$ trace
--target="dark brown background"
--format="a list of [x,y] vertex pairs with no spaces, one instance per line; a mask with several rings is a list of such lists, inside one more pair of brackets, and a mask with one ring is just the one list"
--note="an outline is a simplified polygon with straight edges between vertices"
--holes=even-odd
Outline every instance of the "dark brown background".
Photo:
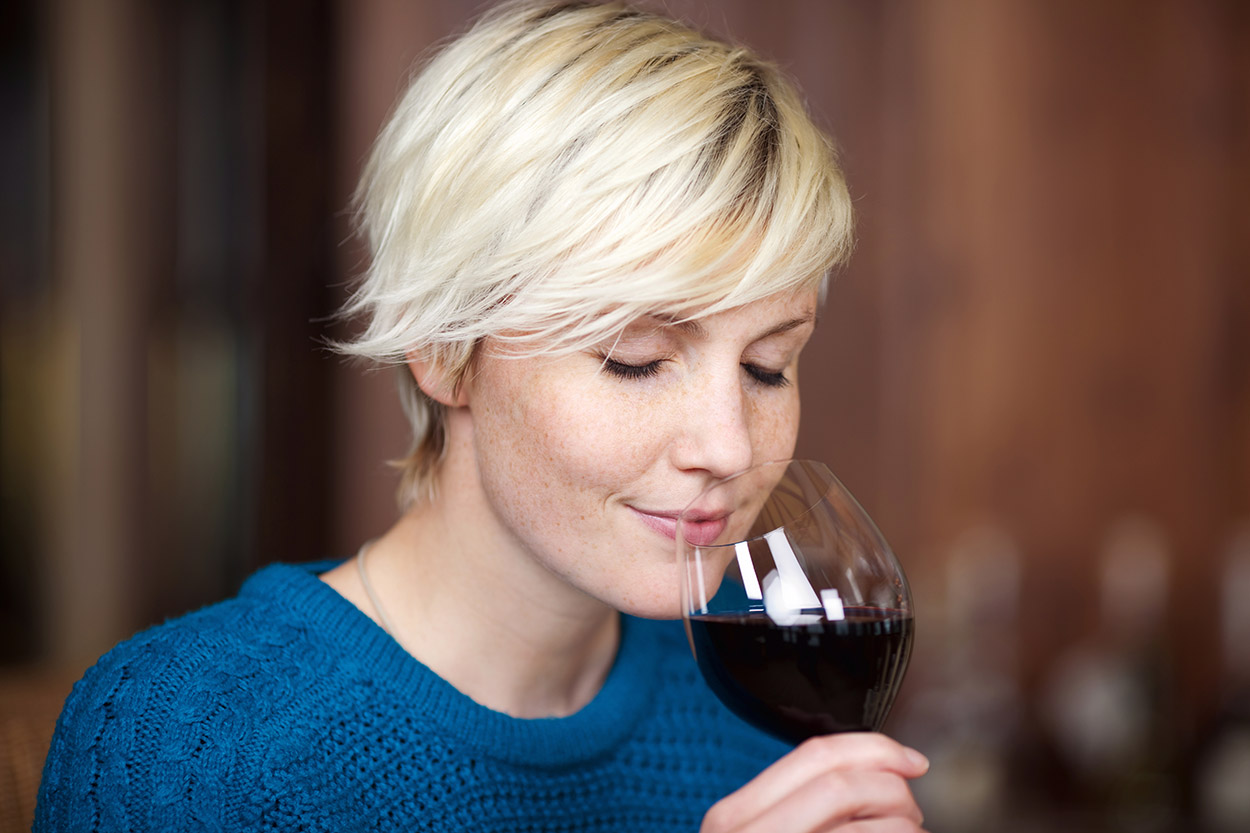
[[[949,555],[968,532],[991,524],[1012,539],[1023,556],[1015,670],[1028,710],[1059,655],[1097,626],[1097,556],[1108,528],[1128,514],[1155,522],[1172,554],[1164,633],[1178,759],[1218,704],[1223,684],[1214,611],[1224,546],[1250,508],[1250,4],[1233,1],[817,0],[782,2],[671,0],[667,9],[776,57],[801,83],[819,120],[838,137],[859,214],[859,251],[835,285],[822,327],[804,359],[803,453],[827,459],[885,530],[912,576],[920,618],[917,662],[903,706],[942,674]],[[133,629],[228,594],[260,563],[347,555],[394,517],[393,477],[382,461],[404,450],[404,431],[387,374],[363,374],[317,347],[335,326],[326,321],[362,260],[344,211],[364,154],[413,61],[432,43],[461,27],[476,5],[445,0],[270,0],[260,3],[59,0],[10,4],[4,29],[3,400],[4,499],[0,658],[8,680],[64,680]]]

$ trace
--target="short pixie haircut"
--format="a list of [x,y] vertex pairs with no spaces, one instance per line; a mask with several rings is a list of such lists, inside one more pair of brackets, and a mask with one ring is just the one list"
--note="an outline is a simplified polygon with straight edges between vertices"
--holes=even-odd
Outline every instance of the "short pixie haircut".
[[[613,2],[525,2],[500,5],[434,55],[408,86],[376,141],[356,196],[357,219],[370,249],[371,264],[343,313],[365,319],[363,333],[338,347],[346,353],[401,367],[414,356],[434,365],[453,386],[461,382],[483,338],[512,340],[530,354],[580,350],[612,338],[638,316],[659,313],[694,319],[780,293],[824,288],[829,272],[847,257],[852,244],[852,206],[831,142],[812,122],[797,91],[778,69],[742,48],[716,41],[666,17]],[[413,431],[413,448],[402,462],[401,507],[432,493],[445,442],[442,406],[424,394],[404,367],[400,394]]]

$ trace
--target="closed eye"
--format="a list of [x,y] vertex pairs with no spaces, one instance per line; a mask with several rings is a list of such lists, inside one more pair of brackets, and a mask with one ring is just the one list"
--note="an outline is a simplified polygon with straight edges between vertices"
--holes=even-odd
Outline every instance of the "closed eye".
[[757,365],[743,362],[742,367],[752,379],[768,387],[783,388],[790,384],[790,380],[783,371],[771,371]]
[[625,363],[605,357],[602,362],[602,368],[609,374],[621,379],[643,379],[650,378],[659,373],[661,366],[665,360],[659,359],[643,364],[635,365]]

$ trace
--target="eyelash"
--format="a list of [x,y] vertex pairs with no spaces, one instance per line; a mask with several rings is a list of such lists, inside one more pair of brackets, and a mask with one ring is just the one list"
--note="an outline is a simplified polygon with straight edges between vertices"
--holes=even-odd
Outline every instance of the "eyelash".
[[660,359],[641,365],[631,365],[604,357],[602,361],[602,368],[611,375],[621,379],[644,379],[653,377],[658,374],[661,366],[665,360]]
[[[613,360],[605,357],[602,361],[602,368],[611,375],[621,379],[635,380],[652,378],[659,373],[661,366],[666,360],[661,359],[640,365],[632,365]],[[744,363],[740,366],[758,383],[771,388],[783,388],[790,384],[789,378],[782,372],[768,371],[756,365]]]
[[742,367],[753,379],[767,387],[774,388],[784,388],[790,384],[790,379],[781,371],[769,371],[756,365],[747,364],[743,364]]

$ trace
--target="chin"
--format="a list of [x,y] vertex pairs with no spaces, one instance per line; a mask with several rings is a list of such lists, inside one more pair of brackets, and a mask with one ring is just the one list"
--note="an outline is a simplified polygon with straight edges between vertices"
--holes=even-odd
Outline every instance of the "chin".
[[675,564],[668,562],[639,567],[626,579],[618,576],[611,587],[603,588],[607,592],[595,595],[619,612],[640,618],[666,620],[681,619],[682,613],[680,574]]
[[642,593],[617,594],[606,601],[621,613],[645,619],[670,620],[682,618],[682,608],[678,587],[674,584],[665,584],[666,591],[650,594]]
[[649,604],[624,604],[616,606],[619,612],[639,618],[661,620],[673,620],[681,618],[681,605],[675,601],[668,604],[657,602]]

